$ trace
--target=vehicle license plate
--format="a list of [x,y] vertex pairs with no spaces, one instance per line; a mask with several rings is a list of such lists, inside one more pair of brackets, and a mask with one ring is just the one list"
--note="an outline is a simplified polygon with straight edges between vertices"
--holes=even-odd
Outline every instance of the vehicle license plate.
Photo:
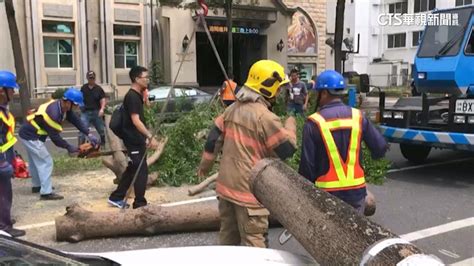
[[465,114],[474,114],[474,100],[470,99],[469,100],[465,99],[467,100],[457,100],[456,103],[456,113]]

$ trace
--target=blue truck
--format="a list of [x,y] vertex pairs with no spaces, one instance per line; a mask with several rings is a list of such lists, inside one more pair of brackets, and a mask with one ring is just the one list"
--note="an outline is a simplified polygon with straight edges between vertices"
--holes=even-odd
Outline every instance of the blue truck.
[[426,26],[415,58],[413,74],[415,88],[420,96],[402,97],[391,107],[385,107],[385,95],[382,91],[379,95],[380,129],[389,142],[399,143],[402,155],[411,162],[420,163],[426,160],[432,148],[474,151],[474,16],[473,18],[474,5],[443,10],[436,10],[432,14],[439,19],[434,24]]

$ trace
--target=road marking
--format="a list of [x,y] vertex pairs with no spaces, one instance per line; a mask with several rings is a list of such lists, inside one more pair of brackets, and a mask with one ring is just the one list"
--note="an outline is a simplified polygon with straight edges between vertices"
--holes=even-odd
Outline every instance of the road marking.
[[16,227],[17,229],[24,230],[36,228],[50,226],[55,224],[55,222],[53,221],[49,221],[51,222],[47,222],[35,224],[20,226]]
[[453,266],[470,266],[474,265],[474,257],[470,257],[472,258],[469,258],[465,260],[456,262],[457,263],[450,264]]
[[193,203],[202,202],[208,201],[217,200],[217,197],[215,196],[211,196],[209,197],[208,197],[196,199],[189,200],[183,201],[174,202],[170,203],[160,204],[161,206],[168,207],[181,205]]
[[474,158],[472,157],[467,157],[469,158],[465,158],[448,161],[435,163],[431,163],[420,165],[405,167],[404,168],[392,169],[388,170],[387,173],[391,173],[403,171],[418,169],[429,167],[444,165],[449,164],[462,162],[467,161],[474,160]]
[[400,237],[409,241],[415,241],[421,239],[426,238],[444,233],[455,230],[467,227],[474,226],[474,217],[470,217],[462,220],[455,221],[437,226],[432,227],[402,235],[400,235]]
[[457,259],[461,257],[457,254],[447,250],[443,249],[437,251],[440,252],[440,253],[452,258]]

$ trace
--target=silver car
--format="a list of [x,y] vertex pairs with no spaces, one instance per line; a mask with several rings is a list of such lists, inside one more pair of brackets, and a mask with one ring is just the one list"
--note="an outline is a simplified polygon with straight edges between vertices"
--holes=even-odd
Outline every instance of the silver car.
[[[165,112],[170,113],[183,112],[187,112],[191,111],[196,104],[205,103],[209,103],[212,99],[213,95],[206,92],[200,90],[194,87],[180,86],[175,86],[174,91],[171,95]],[[159,86],[150,88],[148,97],[151,102],[155,102],[164,103],[166,100],[171,89],[171,86]]]

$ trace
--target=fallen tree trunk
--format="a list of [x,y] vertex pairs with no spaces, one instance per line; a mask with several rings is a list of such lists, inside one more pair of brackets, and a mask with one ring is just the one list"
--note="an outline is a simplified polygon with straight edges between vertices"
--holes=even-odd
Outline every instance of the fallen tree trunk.
[[210,184],[216,181],[218,174],[219,173],[216,173],[211,176],[205,179],[204,181],[197,185],[192,187],[188,190],[188,194],[189,196],[193,196],[201,192],[207,188]]
[[56,239],[59,241],[77,242],[86,239],[101,237],[111,237],[129,235],[152,235],[160,233],[180,231],[178,232],[206,230],[213,230],[219,227],[219,215],[217,209],[217,201],[206,201],[189,204],[166,207],[154,205],[150,205],[140,208],[132,210],[128,209],[122,211],[108,212],[93,212],[85,210],[78,205],[74,205],[66,208],[66,215],[55,218],[56,232]]
[[[121,176],[127,167],[128,163],[127,159],[125,155],[122,151],[124,148],[122,141],[110,130],[106,130],[107,139],[109,144],[110,150],[115,151],[111,157],[106,157],[102,159],[103,165],[113,171],[116,176],[113,183],[118,183],[118,180],[120,180]],[[105,119],[106,128],[110,128],[109,127],[111,116],[106,114]]]
[[[92,212],[84,209],[76,204],[66,207],[66,214],[55,219],[56,235],[57,241],[77,242],[91,238],[142,235],[151,235],[169,232],[184,232],[204,230],[213,231],[219,230],[220,222],[217,199],[214,197],[209,197],[199,202],[187,203],[185,202],[169,203],[161,205],[150,205],[135,210],[127,209],[119,211],[99,212]],[[271,226],[281,226],[271,215],[269,219]]]
[[[252,171],[251,182],[252,191],[257,198],[305,248],[320,265],[357,265],[361,264],[380,265],[394,265],[412,255],[422,253],[417,247],[405,241],[383,227],[360,215],[349,205],[328,193],[318,189],[310,182],[301,176],[280,160],[266,159],[259,162]],[[382,245],[380,252],[376,252],[377,248],[372,248],[376,242]],[[292,195],[285,197],[281,195]]]

